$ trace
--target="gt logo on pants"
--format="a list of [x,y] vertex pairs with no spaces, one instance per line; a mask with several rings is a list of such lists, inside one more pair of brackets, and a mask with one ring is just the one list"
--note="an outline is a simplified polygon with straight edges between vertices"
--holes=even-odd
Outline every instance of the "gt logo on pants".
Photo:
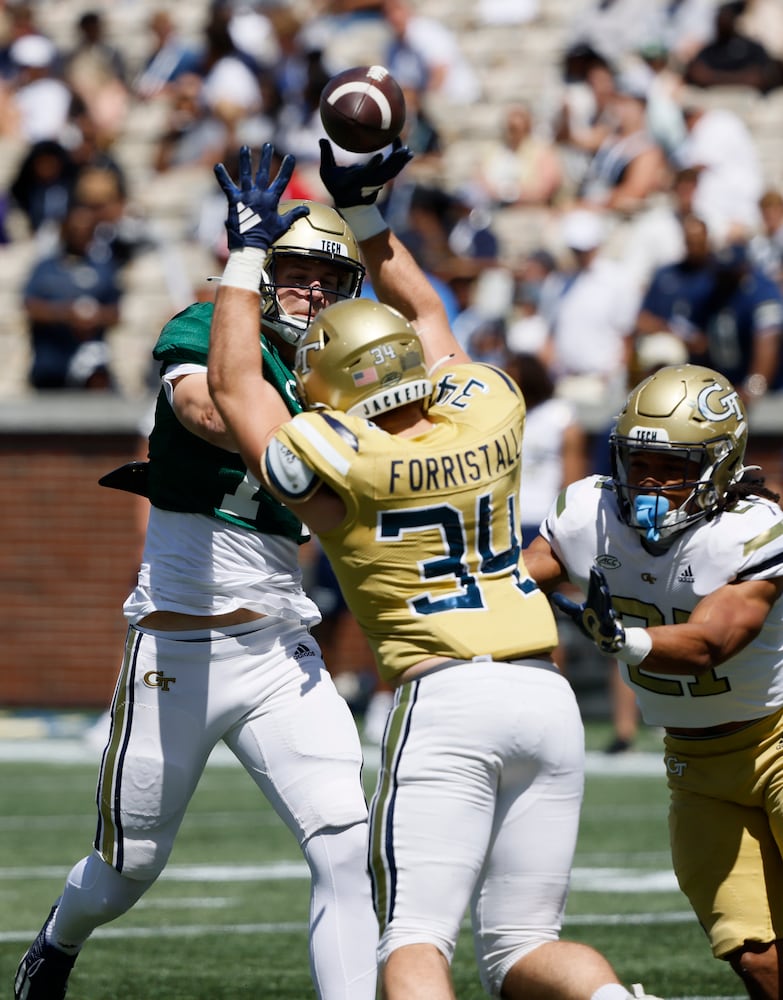
[[176,683],[176,678],[166,676],[162,673],[155,671],[149,671],[143,677],[143,681],[146,686],[152,688],[160,688],[165,692],[170,691],[170,685]]
[[687,765],[687,762],[680,761],[677,757],[672,755],[665,758],[665,765],[668,773],[678,776],[682,776]]

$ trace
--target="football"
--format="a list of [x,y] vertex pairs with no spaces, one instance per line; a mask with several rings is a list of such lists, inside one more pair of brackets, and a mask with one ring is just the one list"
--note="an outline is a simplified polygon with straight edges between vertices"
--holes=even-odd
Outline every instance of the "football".
[[405,121],[405,99],[399,84],[384,66],[377,65],[349,68],[333,76],[323,88],[320,98],[320,116],[325,130],[330,139],[343,149],[358,153],[376,152],[391,143],[400,133]]

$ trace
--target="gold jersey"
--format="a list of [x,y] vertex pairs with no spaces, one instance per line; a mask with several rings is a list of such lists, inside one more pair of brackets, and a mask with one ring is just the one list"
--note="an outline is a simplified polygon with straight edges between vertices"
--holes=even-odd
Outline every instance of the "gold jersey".
[[[430,657],[515,659],[551,651],[557,643],[556,625],[547,599],[528,575],[521,558],[519,499],[524,402],[518,386],[502,372],[486,365],[464,364],[440,375],[427,416],[434,426],[417,438],[392,436],[365,419],[334,411],[301,413],[278,431],[273,447],[287,449],[307,465],[346,502],[347,516],[342,526],[319,536],[349,607],[372,646],[381,678],[392,683],[407,669]],[[273,478],[274,465],[267,451],[267,470]]]

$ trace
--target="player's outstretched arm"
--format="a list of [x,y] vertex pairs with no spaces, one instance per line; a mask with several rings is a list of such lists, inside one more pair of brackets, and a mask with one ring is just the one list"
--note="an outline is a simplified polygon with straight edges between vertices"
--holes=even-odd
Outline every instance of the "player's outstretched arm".
[[434,287],[408,251],[391,231],[376,205],[376,199],[383,186],[399,174],[412,157],[411,151],[396,139],[389,154],[377,153],[365,162],[343,166],[336,163],[331,143],[325,139],[320,141],[321,153],[321,177],[335,204],[358,240],[374,291],[380,301],[399,310],[413,323],[422,341],[427,366],[431,369],[447,358],[461,363],[471,360],[453,337],[444,307]]
[[253,177],[250,150],[245,146],[240,150],[239,185],[234,183],[221,163],[215,167],[215,175],[228,201],[226,227],[228,236],[229,256],[217,294],[211,329],[207,377],[211,395],[249,470],[260,479],[260,459],[275,429],[290,418],[287,408],[275,389],[263,379],[260,337],[260,287],[267,250],[294,222],[310,210],[301,205],[280,217],[278,210],[279,201],[293,171],[293,157],[285,157],[275,178],[270,179],[273,146],[266,144],[262,150],[258,170]]
[[758,635],[768,614],[783,592],[783,578],[730,583],[705,596],[696,606],[687,622],[646,628],[624,628],[612,605],[612,597],[604,573],[595,565],[591,570],[587,597],[584,603],[578,604],[558,593],[551,594],[552,600],[603,653],[614,656],[632,666],[642,664],[645,672],[672,675],[698,675],[706,673],[735,655]]

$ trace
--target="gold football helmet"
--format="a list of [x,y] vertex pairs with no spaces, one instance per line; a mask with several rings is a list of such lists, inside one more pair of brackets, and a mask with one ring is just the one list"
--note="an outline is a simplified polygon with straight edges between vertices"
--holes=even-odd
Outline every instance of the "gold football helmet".
[[[690,364],[662,368],[639,384],[630,394],[610,436],[613,480],[623,521],[645,532],[648,539],[654,541],[671,536],[714,510],[729,488],[741,478],[748,433],[747,413],[739,394],[725,376],[711,369]],[[668,487],[631,485],[631,460],[640,452],[666,455]],[[690,492],[675,509],[669,510],[673,490]]]
[[297,348],[295,374],[304,405],[309,409],[330,408],[372,419],[384,412],[411,402],[428,400],[432,392],[432,385],[424,364],[421,344],[414,328],[398,310],[369,299],[358,299],[331,304],[314,319]]
[[359,296],[365,271],[360,259],[358,244],[350,228],[335,209],[314,201],[295,199],[281,202],[279,208],[280,216],[300,205],[309,206],[309,214],[297,220],[268,250],[264,265],[267,278],[261,285],[263,322],[287,342],[294,345],[298,343],[312,318],[306,319],[288,315],[281,307],[277,293],[278,285],[275,275],[276,261],[283,255],[303,256],[341,264],[344,275],[339,287],[333,290],[342,300]]

